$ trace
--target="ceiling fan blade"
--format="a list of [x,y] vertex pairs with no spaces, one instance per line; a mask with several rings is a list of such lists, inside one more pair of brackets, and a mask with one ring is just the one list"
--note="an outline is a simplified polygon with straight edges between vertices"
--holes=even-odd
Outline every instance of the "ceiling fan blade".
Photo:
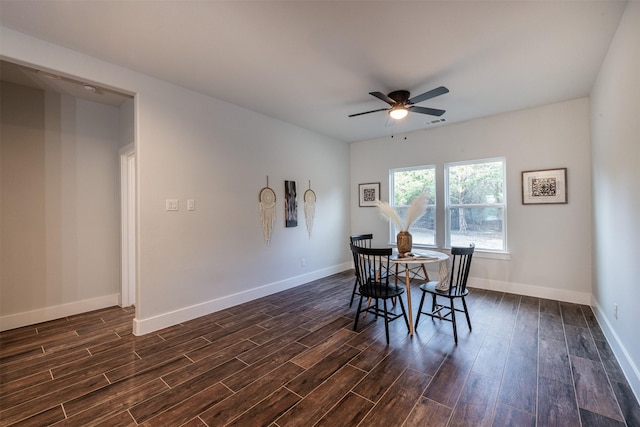
[[383,109],[378,109],[364,112],[360,113],[352,114],[347,117],[353,117],[362,115],[376,112],[383,111],[387,111],[390,109],[388,108],[381,108]]
[[387,103],[392,106],[396,104],[396,102],[388,96],[380,92],[370,92],[369,94]]
[[446,87],[442,86],[439,87],[424,93],[416,96],[408,100],[408,103],[412,104],[416,104],[423,101],[442,95],[447,93],[450,91]]
[[418,106],[411,106],[407,108],[412,112],[431,115],[434,116],[440,116],[444,114],[445,110],[436,109]]

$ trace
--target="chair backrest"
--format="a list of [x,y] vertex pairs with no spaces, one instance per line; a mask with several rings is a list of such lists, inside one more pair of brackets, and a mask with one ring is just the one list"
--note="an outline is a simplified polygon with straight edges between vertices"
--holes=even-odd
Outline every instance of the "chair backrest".
[[[355,235],[350,236],[350,244],[360,247],[371,248],[373,236],[372,234],[361,234]],[[359,281],[359,273],[357,268],[355,268],[355,276]],[[354,267],[357,263],[356,254],[353,252],[354,263]]]
[[354,257],[354,261],[356,270],[356,274],[359,278],[359,293],[364,296],[373,296],[384,297],[384,294],[389,291],[388,280],[389,282],[389,258],[393,252],[392,248],[375,248],[361,247],[351,244],[350,247]]
[[373,240],[373,235],[371,234],[361,234],[359,235],[354,235],[350,236],[350,243],[356,245],[354,246],[371,248],[372,238]]
[[449,295],[460,295],[465,294],[471,262],[475,247],[473,243],[468,247],[451,247],[451,268],[449,274]]

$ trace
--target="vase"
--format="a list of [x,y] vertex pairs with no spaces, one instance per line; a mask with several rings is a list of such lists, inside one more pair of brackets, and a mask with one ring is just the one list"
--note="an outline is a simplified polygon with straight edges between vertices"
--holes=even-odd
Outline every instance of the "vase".
[[397,250],[400,255],[411,252],[412,246],[412,235],[407,231],[400,231],[397,235]]

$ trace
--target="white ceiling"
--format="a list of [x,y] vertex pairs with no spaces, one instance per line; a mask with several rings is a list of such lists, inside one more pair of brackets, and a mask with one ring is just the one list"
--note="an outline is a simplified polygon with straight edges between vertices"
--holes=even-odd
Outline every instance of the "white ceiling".
[[448,110],[443,117],[449,123],[588,96],[627,2],[615,0],[413,1],[240,1],[131,1],[0,0],[1,25],[176,84],[287,122],[348,142],[428,128],[435,117],[413,113],[401,123],[387,127],[385,111],[352,118],[347,115],[388,106],[367,93],[408,89],[413,96],[444,84],[451,92],[418,105]]

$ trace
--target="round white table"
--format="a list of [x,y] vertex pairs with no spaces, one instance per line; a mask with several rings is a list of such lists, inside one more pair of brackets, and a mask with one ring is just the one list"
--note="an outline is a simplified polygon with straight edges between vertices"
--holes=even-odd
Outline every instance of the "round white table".
[[[424,264],[437,262],[440,263],[439,270],[442,277],[443,268],[447,268],[446,263],[450,256],[441,252],[430,250],[421,250],[412,252],[413,256],[409,257],[398,257],[397,252],[389,258],[390,262],[395,265],[396,285],[398,280],[399,266],[404,266],[405,274],[405,281],[407,297],[408,312],[410,327],[410,335],[414,335],[414,329],[412,313],[411,292],[410,284],[412,278],[418,278],[430,281],[426,268]],[[418,276],[422,271],[423,277]]]

